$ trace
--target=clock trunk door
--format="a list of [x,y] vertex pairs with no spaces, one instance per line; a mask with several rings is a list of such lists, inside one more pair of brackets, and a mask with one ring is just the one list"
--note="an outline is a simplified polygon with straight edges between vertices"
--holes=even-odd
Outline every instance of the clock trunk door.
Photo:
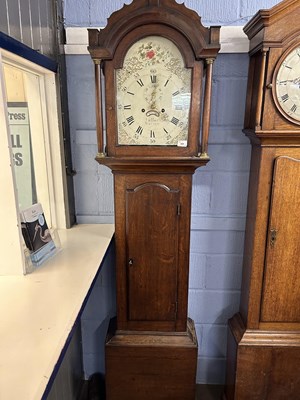
[[265,268],[263,297],[261,315],[261,320],[265,322],[300,322],[300,295],[299,291],[300,283],[299,265],[300,243],[299,223],[300,219],[300,161],[289,157],[277,157],[275,164],[269,226],[268,243]]
[[178,244],[179,204],[179,196],[180,192],[160,183],[146,183],[126,191],[126,234],[127,246],[128,316],[128,321],[148,321],[149,327],[158,328],[162,322],[176,321],[177,295]]

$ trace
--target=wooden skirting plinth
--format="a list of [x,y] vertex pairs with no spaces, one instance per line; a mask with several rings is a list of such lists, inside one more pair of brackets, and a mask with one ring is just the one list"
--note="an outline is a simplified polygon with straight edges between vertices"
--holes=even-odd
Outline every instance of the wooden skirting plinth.
[[300,360],[300,331],[280,331],[250,330],[245,328],[239,314],[236,314],[229,322],[229,331],[227,361],[227,372],[225,394],[224,398],[228,400],[253,400],[270,399],[274,400],[291,399],[300,399],[300,376],[299,372]]
[[189,320],[187,331],[183,333],[171,332],[166,333],[158,332],[140,332],[118,331],[112,336],[108,335],[106,346],[106,396],[107,400],[178,400],[195,400],[195,395],[198,346],[193,321]]

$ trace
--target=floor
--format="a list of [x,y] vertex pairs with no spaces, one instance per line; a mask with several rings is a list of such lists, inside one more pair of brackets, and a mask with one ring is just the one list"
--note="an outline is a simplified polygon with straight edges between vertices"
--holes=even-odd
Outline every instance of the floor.
[[197,385],[196,392],[196,400],[221,400],[222,398],[223,391],[224,387],[221,385]]
[[[105,398],[104,387],[104,383],[100,376],[96,374],[90,382],[86,381],[81,394],[80,400],[101,400]],[[221,400],[224,387],[221,385],[197,385],[196,390],[196,396],[195,400]]]

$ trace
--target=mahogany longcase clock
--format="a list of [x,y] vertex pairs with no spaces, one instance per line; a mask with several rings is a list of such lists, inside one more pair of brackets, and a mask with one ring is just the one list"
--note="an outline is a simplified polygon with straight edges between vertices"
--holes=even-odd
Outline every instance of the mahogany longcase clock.
[[[116,256],[117,260],[117,317],[116,330],[108,336],[106,346],[106,377],[107,399],[152,399],[194,399],[197,358],[197,342],[193,322],[187,318],[191,192],[192,176],[196,168],[204,165],[209,161],[207,146],[209,129],[213,62],[219,50],[219,27],[204,28],[198,14],[173,0],[136,0],[111,15],[104,30],[89,29],[89,51],[95,63],[97,133],[98,137],[98,153],[96,160],[112,169],[114,176]],[[106,125],[106,145],[104,149],[103,132]]]
[[250,61],[244,132],[250,138],[252,145],[252,153],[244,257],[242,289],[240,312],[229,321],[228,358],[226,396],[227,400],[300,399],[300,232],[299,228],[300,214],[300,19],[300,0],[285,0],[269,10],[260,10],[244,28],[250,40]]

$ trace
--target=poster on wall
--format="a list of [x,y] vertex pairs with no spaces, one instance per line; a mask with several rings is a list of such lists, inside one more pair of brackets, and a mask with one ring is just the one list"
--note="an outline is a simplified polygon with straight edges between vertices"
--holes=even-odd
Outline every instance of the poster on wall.
[[32,159],[30,137],[30,133],[29,116],[27,103],[23,102],[16,102],[14,103],[8,102],[8,118],[11,137],[11,141],[14,165],[15,169],[16,185],[18,192],[19,208],[25,208],[30,206],[34,203],[33,194],[34,190],[33,186],[34,182],[33,175],[34,172]]

